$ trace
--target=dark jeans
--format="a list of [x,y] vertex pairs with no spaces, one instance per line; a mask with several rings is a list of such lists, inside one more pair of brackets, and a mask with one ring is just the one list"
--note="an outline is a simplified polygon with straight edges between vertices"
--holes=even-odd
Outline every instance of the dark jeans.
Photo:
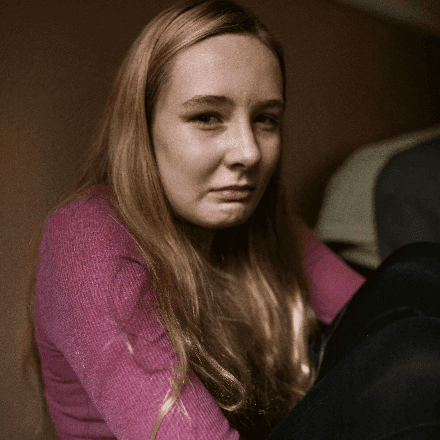
[[359,440],[440,439],[440,243],[415,243],[403,247],[390,255],[359,290],[323,334],[323,339],[328,339],[322,364],[316,383],[310,391],[272,431],[266,440],[294,439],[303,440],[354,439]]

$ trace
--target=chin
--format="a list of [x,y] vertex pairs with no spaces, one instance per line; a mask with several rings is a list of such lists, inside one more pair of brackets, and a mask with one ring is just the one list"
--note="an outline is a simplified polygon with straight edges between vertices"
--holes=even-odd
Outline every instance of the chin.
[[232,219],[228,219],[223,221],[217,222],[216,226],[211,226],[212,228],[217,229],[224,229],[233,227],[241,225],[247,221],[250,217],[252,215],[246,215],[248,216],[243,216],[238,218]]
[[241,225],[250,219],[255,210],[251,209],[241,209],[234,212],[212,212],[211,215],[201,215],[197,217],[188,218],[188,221],[199,227],[206,229],[210,229],[214,230],[221,229],[225,229]]

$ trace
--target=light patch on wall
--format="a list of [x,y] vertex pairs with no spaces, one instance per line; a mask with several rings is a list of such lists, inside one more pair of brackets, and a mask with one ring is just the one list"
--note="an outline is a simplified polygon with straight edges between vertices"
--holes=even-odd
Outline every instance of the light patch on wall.
[[412,27],[434,36],[440,36],[440,11],[436,0],[336,0],[341,3],[352,6],[365,12],[374,14],[380,18],[395,21]]

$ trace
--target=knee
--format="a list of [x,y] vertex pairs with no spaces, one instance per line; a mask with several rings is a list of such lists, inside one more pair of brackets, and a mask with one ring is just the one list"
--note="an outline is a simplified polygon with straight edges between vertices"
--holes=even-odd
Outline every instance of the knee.
[[433,294],[431,300],[434,304],[440,288],[440,243],[428,242],[418,242],[405,245],[394,251],[391,255],[387,257],[378,270],[378,277],[387,280],[392,283],[398,283],[405,292],[415,288],[418,291],[424,289],[428,289],[427,294]]
[[345,409],[345,419],[352,436],[357,439],[356,432],[385,432],[390,429],[397,430],[407,426],[440,421],[440,318],[414,317],[399,321],[378,332],[362,346],[363,353],[357,360],[359,375],[354,370],[353,393]]

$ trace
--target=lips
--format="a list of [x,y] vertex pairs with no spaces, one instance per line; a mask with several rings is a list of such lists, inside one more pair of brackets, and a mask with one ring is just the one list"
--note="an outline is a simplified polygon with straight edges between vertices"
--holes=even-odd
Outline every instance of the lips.
[[251,191],[255,189],[255,187],[251,185],[245,184],[247,185],[234,185],[222,187],[215,190],[216,191],[224,191],[228,190],[235,191]]
[[227,186],[214,190],[214,192],[224,201],[243,201],[250,198],[254,191],[255,187],[248,185],[233,185]]

